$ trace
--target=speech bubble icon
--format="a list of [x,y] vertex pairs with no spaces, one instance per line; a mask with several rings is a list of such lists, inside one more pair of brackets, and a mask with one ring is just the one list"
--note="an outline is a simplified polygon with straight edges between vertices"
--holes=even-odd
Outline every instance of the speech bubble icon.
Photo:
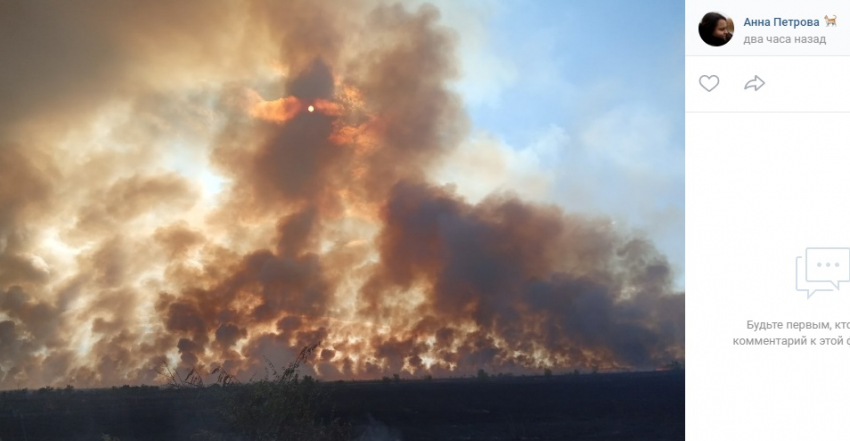
[[806,268],[804,256],[797,256],[796,261],[795,276],[796,290],[806,292],[807,294],[807,299],[811,299],[814,294],[818,292],[830,292],[834,290],[832,284],[829,282],[807,282],[805,279]]
[[838,290],[840,282],[846,282],[850,281],[850,248],[806,248],[806,282],[829,282]]

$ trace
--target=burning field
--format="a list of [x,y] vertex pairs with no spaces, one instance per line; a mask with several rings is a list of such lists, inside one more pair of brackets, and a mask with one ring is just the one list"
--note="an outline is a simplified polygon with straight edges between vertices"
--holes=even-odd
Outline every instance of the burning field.
[[[468,375],[479,370],[520,373],[553,369],[652,369],[684,356],[684,294],[674,292],[672,268],[648,239],[617,228],[609,219],[582,215],[557,206],[526,201],[515,193],[496,192],[480,201],[467,201],[456,186],[439,185],[432,176],[469,136],[471,123],[450,83],[461,76],[456,51],[457,33],[441,25],[436,7],[305,1],[183,2],[12,2],[0,2],[0,383],[2,389],[72,384],[78,388],[158,382],[157,366],[212,368],[219,364],[238,377],[248,378],[267,363],[284,364],[306,345],[320,343],[308,367],[322,379]],[[470,174],[483,165],[469,164]]]

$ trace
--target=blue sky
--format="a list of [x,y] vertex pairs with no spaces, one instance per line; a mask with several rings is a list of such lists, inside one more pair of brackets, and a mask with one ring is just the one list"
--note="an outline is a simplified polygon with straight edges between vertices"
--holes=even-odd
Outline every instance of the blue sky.
[[[458,163],[488,154],[485,150],[502,155],[501,177],[480,179],[489,183],[467,193],[482,196],[486,188],[517,189],[525,196],[556,203],[571,212],[610,216],[620,227],[648,235],[675,266],[678,287],[684,289],[684,20],[684,2],[664,1],[455,1],[435,1],[442,13],[443,22],[458,32],[464,77],[454,85],[463,97],[473,123],[478,152],[457,158]],[[444,172],[445,181],[457,180],[465,171]],[[481,151],[480,144],[498,145]]]

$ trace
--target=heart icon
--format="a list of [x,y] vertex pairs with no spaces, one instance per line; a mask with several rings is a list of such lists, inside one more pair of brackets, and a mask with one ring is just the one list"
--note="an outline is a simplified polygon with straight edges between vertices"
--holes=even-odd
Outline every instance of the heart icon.
[[719,77],[715,75],[707,76],[709,75],[702,75],[699,79],[700,84],[706,91],[710,92],[716,88],[719,84]]

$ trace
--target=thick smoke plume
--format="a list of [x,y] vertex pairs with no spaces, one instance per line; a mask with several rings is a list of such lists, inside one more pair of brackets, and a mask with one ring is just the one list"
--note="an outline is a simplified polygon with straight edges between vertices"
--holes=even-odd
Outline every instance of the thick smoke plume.
[[609,221],[568,214],[558,207],[528,203],[511,194],[494,194],[475,205],[464,200],[453,187],[435,185],[428,175],[468,136],[469,122],[449,84],[461,74],[454,49],[458,35],[440,25],[436,7],[301,1],[169,2],[102,1],[62,2],[0,0],[0,379],[0,388],[73,384],[79,387],[156,382],[158,364],[210,366],[221,361],[230,373],[248,376],[268,359],[278,364],[290,360],[303,345],[321,342],[310,367],[322,378],[373,378],[398,372],[404,376],[469,374],[479,369],[518,372],[555,368],[645,369],[684,355],[684,295],[673,293],[671,267],[647,240],[618,231]]

